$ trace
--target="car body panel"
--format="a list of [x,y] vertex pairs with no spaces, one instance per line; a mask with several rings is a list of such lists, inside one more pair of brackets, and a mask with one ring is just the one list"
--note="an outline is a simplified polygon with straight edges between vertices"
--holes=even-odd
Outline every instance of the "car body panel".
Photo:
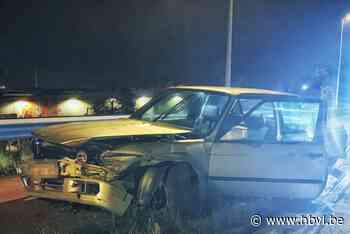
[[133,119],[118,119],[116,120],[84,122],[80,122],[56,125],[51,126],[34,130],[34,135],[37,137],[42,138],[50,142],[60,144],[71,144],[75,141],[80,141],[93,138],[102,138],[115,137],[148,135],[167,134],[180,134],[189,132],[189,130],[168,125],[163,124],[146,122]]
[[236,96],[240,95],[251,94],[263,95],[284,96],[296,96],[296,95],[289,93],[263,89],[248,88],[232,87],[212,86],[178,86],[174,88],[177,89],[199,90],[207,91],[224,93]]
[[256,197],[278,197],[308,199],[312,199],[318,196],[326,183],[327,163],[321,148],[317,144],[311,145],[302,144],[298,145],[267,144],[257,145],[253,145],[238,143],[217,142],[213,146],[209,172],[211,182],[217,186],[217,191],[224,191],[228,194],[236,196],[243,196],[247,194]]
[[[116,181],[112,184],[104,181],[99,180],[72,178],[64,178],[64,187],[62,191],[55,191],[44,189],[31,189],[27,188],[27,195],[35,197],[44,198],[71,202],[100,207],[110,211],[118,215],[123,215],[127,209],[130,205],[133,197],[130,193],[127,193],[121,183],[118,184]],[[71,186],[75,183],[85,184],[96,184],[99,188],[99,192],[96,194],[87,194],[82,191]]]

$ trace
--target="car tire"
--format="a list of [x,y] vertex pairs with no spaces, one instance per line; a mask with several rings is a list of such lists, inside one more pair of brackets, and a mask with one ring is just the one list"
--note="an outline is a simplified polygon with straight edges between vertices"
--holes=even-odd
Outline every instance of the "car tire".
[[189,165],[183,164],[182,163],[174,166],[169,167],[166,173],[164,184],[163,188],[165,196],[165,208],[173,215],[180,215],[183,217],[190,216],[194,216],[198,214],[200,210],[199,203],[199,197],[198,180],[194,172]]

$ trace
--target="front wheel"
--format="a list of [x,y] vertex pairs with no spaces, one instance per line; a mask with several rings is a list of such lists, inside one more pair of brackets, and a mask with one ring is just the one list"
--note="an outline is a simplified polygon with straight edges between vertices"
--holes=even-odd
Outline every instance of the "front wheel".
[[171,214],[175,215],[179,214],[182,216],[193,216],[199,213],[200,209],[199,200],[199,196],[198,179],[191,167],[185,164],[177,164],[179,165],[172,166],[167,169],[162,186],[161,185],[155,194],[153,202],[153,207],[159,208],[161,207],[167,209]]

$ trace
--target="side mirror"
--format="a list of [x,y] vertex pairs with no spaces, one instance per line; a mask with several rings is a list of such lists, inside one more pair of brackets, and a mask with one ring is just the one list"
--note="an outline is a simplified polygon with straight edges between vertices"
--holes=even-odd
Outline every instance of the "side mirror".
[[218,139],[220,139],[228,132],[232,129],[232,127],[237,125],[242,122],[242,118],[241,116],[233,115],[230,115],[226,116],[222,124],[218,134]]
[[219,115],[219,110],[217,106],[210,105],[206,105],[202,111],[203,111],[202,114],[203,119],[212,120],[212,121],[217,120],[217,119]]
[[223,135],[219,140],[226,141],[243,140],[247,138],[248,134],[248,128],[240,125],[238,125],[234,127],[229,131]]

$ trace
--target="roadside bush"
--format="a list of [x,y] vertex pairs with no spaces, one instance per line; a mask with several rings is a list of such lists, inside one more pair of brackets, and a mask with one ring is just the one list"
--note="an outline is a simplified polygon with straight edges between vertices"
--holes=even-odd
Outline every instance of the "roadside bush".
[[14,162],[11,156],[5,153],[0,151],[0,176],[2,176],[15,175],[16,173]]
[[6,176],[15,175],[17,174],[16,170],[16,166],[17,166],[23,162],[32,159],[31,144],[31,140],[29,139],[13,139],[15,140],[7,141],[0,141],[0,176]]

